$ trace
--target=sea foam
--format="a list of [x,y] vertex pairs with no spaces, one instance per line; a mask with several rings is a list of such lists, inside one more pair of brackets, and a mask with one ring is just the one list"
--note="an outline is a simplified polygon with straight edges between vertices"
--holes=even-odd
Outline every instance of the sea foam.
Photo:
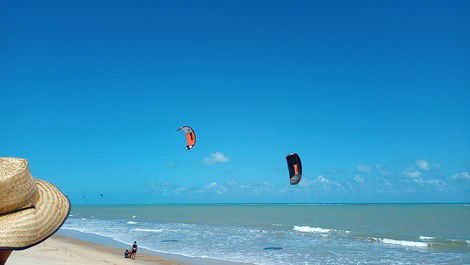
[[137,224],[139,222],[129,221],[128,220],[127,224]]
[[294,230],[301,232],[319,233],[328,233],[332,231],[332,229],[326,229],[318,227],[302,226],[294,226],[293,229]]
[[419,236],[419,239],[422,240],[431,240],[435,239],[435,237],[423,236]]
[[381,243],[387,244],[404,246],[411,247],[427,247],[430,245],[427,243],[423,242],[409,241],[401,240],[397,240],[385,238],[372,238],[376,241],[383,242]]

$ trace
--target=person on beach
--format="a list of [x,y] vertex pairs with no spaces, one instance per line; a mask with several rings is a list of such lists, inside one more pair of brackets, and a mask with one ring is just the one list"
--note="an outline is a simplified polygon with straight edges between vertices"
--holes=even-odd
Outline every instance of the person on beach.
[[134,241],[134,243],[132,247],[132,251],[131,258],[134,259],[135,259],[135,258],[137,251],[138,246],[137,245],[136,241]]
[[129,258],[129,254],[130,254],[128,250],[126,248],[124,255],[125,258]]
[[33,178],[28,167],[27,160],[18,158],[4,157],[0,157],[0,265],[4,265],[11,254],[13,250],[23,250],[41,243],[54,234],[63,224],[69,215],[70,209],[70,201],[57,187],[43,180]]

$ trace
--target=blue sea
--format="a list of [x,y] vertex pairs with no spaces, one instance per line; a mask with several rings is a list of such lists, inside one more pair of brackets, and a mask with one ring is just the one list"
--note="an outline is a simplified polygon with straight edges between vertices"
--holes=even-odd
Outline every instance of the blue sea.
[[470,264],[470,204],[186,204],[182,205],[134,205],[112,206],[75,206],[60,232],[84,239],[91,235],[114,242],[125,244],[137,241],[140,247],[159,254],[165,253],[185,257],[185,263],[198,264],[205,264],[204,259],[211,260],[212,264],[234,262],[265,265],[278,264],[426,264]]

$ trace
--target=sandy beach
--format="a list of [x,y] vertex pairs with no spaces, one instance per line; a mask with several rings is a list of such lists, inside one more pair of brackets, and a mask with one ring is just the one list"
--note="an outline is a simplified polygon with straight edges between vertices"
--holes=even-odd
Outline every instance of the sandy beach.
[[89,242],[82,241],[77,239],[64,237],[59,235],[55,235],[39,245],[23,251],[14,251],[6,265],[59,265],[63,264],[84,265],[110,264],[117,265],[123,264],[144,265],[152,264],[167,265],[183,265],[181,263],[158,257],[146,254],[145,250],[139,250],[136,260],[126,259],[123,258],[123,250]]

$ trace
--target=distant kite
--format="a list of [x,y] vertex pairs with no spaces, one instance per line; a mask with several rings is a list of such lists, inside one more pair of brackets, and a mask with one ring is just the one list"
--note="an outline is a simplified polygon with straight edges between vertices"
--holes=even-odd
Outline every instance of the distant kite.
[[291,185],[295,185],[299,183],[302,177],[302,166],[300,158],[298,154],[294,153],[286,156],[289,171],[290,183]]
[[194,131],[191,127],[187,126],[184,126],[180,128],[176,131],[183,131],[185,134],[187,143],[186,148],[188,150],[192,149],[194,146],[196,142],[196,135]]

